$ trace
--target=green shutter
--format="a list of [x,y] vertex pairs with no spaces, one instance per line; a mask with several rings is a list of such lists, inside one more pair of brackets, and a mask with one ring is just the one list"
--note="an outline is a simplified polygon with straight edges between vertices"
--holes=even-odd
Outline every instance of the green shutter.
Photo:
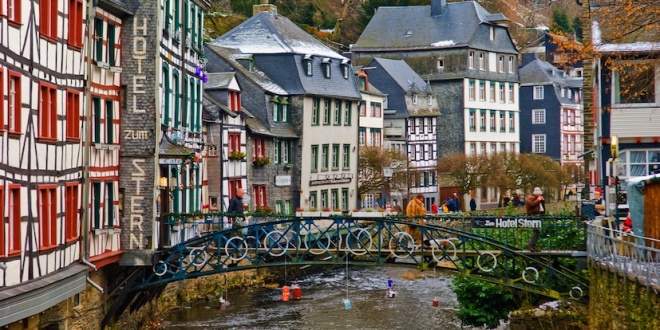
[[101,100],[95,97],[94,99],[93,97],[94,116],[94,133],[93,142],[96,143],[101,143],[101,119],[102,115],[101,108]]
[[108,24],[108,28],[107,35],[108,40],[107,44],[108,50],[108,63],[111,67],[115,65],[115,25],[111,24]]
[[105,120],[106,132],[106,144],[110,144],[114,143],[113,116],[114,104],[112,100],[106,100],[106,116]]
[[106,184],[106,201],[105,205],[106,211],[106,220],[108,228],[113,228],[114,226],[114,187],[113,182],[109,182],[107,183]]
[[99,182],[94,182],[93,185],[93,199],[94,197],[93,204],[94,228],[102,228],[101,217],[101,183]]
[[96,61],[102,61],[103,59],[103,36],[104,38],[103,31],[103,26],[104,22],[102,18],[95,18],[94,22],[95,30],[95,57]]

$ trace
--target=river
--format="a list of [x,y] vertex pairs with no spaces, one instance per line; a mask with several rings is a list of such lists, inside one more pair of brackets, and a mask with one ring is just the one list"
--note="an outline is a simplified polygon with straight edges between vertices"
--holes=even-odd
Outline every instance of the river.
[[[318,274],[308,276],[298,281],[302,289],[302,299],[285,302],[281,301],[281,288],[272,289],[262,288],[252,290],[248,292],[229,292],[227,299],[231,304],[221,309],[218,301],[204,302],[172,312],[162,323],[162,329],[169,330],[200,329],[448,329],[473,329],[469,327],[461,327],[460,321],[455,317],[457,304],[456,297],[450,288],[452,275],[431,270],[422,272],[413,269],[389,267],[350,268],[347,281],[346,270],[341,268]],[[393,280],[393,289],[397,294],[392,298],[387,296],[387,287],[388,279]],[[344,302],[346,298],[351,302],[351,310],[345,309]],[[433,307],[433,298],[438,298],[438,307]],[[409,279],[414,274],[422,274],[416,279]]]

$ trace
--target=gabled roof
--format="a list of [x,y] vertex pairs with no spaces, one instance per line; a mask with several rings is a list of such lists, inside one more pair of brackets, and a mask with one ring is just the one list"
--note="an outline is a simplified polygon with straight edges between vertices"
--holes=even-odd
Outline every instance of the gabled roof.
[[274,82],[265,74],[257,68],[253,71],[248,70],[237,61],[240,60],[252,60],[252,54],[244,54],[236,49],[229,48],[211,44],[206,44],[207,48],[222,58],[236,71],[240,71],[244,76],[252,81],[259,86],[266,92],[279,95],[288,95],[289,93],[284,89]]
[[262,123],[259,119],[255,118],[247,118],[246,121],[246,125],[250,131],[254,133],[271,137],[290,138],[296,138],[299,136],[287,125],[274,125],[270,127]]
[[98,6],[111,13],[119,17],[123,17],[130,16],[134,15],[134,10],[126,1],[122,0],[98,0]]
[[375,58],[370,65],[371,66],[376,63],[389,75],[406,94],[412,94],[433,93],[428,83],[421,78],[404,60],[394,60],[379,58]]
[[211,42],[212,45],[217,45],[226,47],[239,49],[242,53],[261,54],[276,54],[280,53],[297,54],[310,54],[333,58],[345,58],[316,39],[285,17],[272,12],[260,12],[250,18],[233,29]]
[[480,25],[485,23],[495,25],[502,21],[508,21],[502,14],[491,14],[474,1],[447,3],[440,15],[431,16],[431,6],[414,6],[380,7],[378,9],[352,48],[355,51],[384,48],[441,48],[464,47],[473,43],[473,39]]
[[556,85],[564,87],[577,88],[581,88],[583,83],[581,79],[573,78],[567,75],[565,77],[565,71],[559,69],[547,62],[537,58],[526,65],[520,68],[519,72],[521,84],[521,86],[542,85]]
[[229,89],[231,83],[235,78],[235,74],[232,72],[223,72],[221,73],[211,72],[207,73],[208,81],[203,85],[204,90],[219,89]]
[[225,105],[218,101],[209,93],[205,91],[202,101],[203,113],[202,120],[209,121],[213,122],[219,120],[221,115],[223,112],[228,115],[232,117],[236,117],[240,114],[231,110]]

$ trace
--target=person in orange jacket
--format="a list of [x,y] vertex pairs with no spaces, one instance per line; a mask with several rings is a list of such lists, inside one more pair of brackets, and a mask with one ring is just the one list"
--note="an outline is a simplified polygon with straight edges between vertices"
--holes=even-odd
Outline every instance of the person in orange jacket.
[[[408,221],[415,222],[420,224],[424,224],[424,220],[422,216],[426,215],[426,209],[424,205],[424,196],[421,194],[416,195],[409,203],[406,208],[406,215],[415,218],[409,218]],[[422,245],[422,235],[418,227],[414,225],[408,225],[407,233],[411,235],[414,240],[416,245]]]

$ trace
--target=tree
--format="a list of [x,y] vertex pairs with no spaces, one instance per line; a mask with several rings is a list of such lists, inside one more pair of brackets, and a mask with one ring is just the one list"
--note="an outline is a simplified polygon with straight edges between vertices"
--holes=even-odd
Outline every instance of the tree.
[[[361,147],[358,162],[359,173],[358,188],[358,195],[370,192],[387,190],[391,191],[403,191],[406,186],[408,173],[407,169],[408,161],[405,155],[391,151],[385,150],[378,147]],[[392,178],[386,178],[383,173],[384,168],[391,168],[393,172]]]
[[[438,160],[437,165],[438,174],[445,180],[449,181],[451,185],[458,187],[459,195],[463,196],[473,190],[482,186],[489,174],[489,162],[488,158],[484,156],[468,155],[461,153],[458,153],[449,155]],[[460,205],[464,205],[462,200]]]
[[560,32],[566,34],[573,33],[573,28],[570,22],[567,14],[565,9],[555,8],[553,10],[551,28],[551,32],[555,33]]

